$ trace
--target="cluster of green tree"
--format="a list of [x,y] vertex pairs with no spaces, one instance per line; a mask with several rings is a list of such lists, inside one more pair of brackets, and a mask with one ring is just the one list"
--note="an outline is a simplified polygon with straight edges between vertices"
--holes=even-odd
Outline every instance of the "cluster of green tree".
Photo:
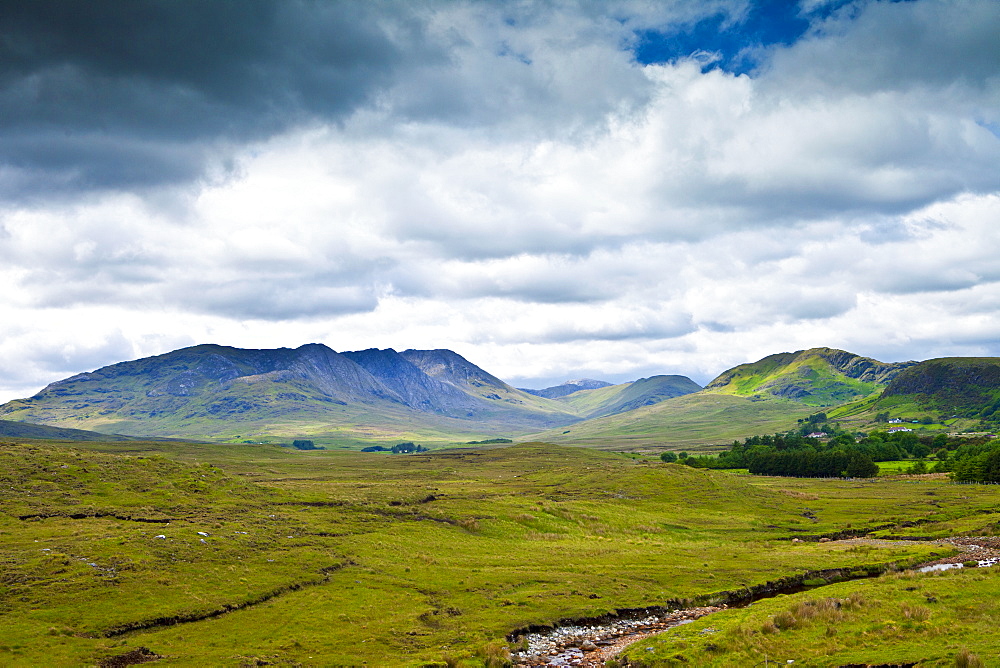
[[950,472],[952,479],[961,482],[1000,483],[1000,439],[986,441],[982,439],[968,440],[952,451],[947,449],[938,450],[935,455],[938,461],[930,470],[934,472]]
[[700,456],[690,456],[684,452],[677,454],[668,451],[660,455],[663,462],[679,462],[697,468],[722,469],[747,468],[753,474],[801,477],[875,477],[879,470],[869,456],[856,450],[847,450],[843,448],[818,449],[807,442],[817,439],[807,439],[794,433],[769,436],[748,437],[746,445],[735,443],[732,450],[721,453],[718,457]]
[[297,439],[292,441],[292,447],[301,450],[321,450],[326,448],[321,447],[317,447],[312,440],[304,439]]
[[495,438],[479,441],[471,441],[464,443],[468,445],[491,444],[498,444],[513,443],[512,439],[504,438]]
[[424,452],[429,449],[411,442],[404,442],[391,447],[377,446],[370,446],[362,449],[362,452],[390,452],[394,454],[406,454]]
[[748,469],[751,474],[802,477],[819,477],[830,478],[834,477],[867,478],[878,476],[879,468],[868,455],[855,450],[836,449],[820,452],[808,449],[765,452],[753,457],[748,464]]
[[[863,474],[877,475],[878,469],[876,462],[913,459],[914,463],[908,473],[951,472],[956,480],[990,481],[983,470],[990,470],[985,456],[991,439],[984,437],[949,436],[945,434],[920,436],[914,432],[894,432],[876,431],[866,435],[849,433],[841,431],[831,438],[821,439],[801,435],[802,428],[790,432],[747,437],[743,443],[734,442],[731,448],[716,456],[689,456],[685,453],[664,452],[660,458],[666,462],[679,462],[693,467],[713,469],[747,469],[752,473],[806,477],[869,477]],[[931,469],[925,461],[933,452],[937,462]],[[824,414],[817,414],[820,420],[825,419]],[[994,441],[1000,449],[1000,440]]]
[[977,417],[985,423],[996,423],[1000,422],[1000,396],[995,401],[981,409],[979,412],[969,416],[970,417]]
[[836,434],[841,432],[841,429],[837,423],[829,423],[825,412],[819,412],[797,420],[799,426],[796,432],[801,436],[805,436],[811,433],[815,433],[820,432],[828,434]]

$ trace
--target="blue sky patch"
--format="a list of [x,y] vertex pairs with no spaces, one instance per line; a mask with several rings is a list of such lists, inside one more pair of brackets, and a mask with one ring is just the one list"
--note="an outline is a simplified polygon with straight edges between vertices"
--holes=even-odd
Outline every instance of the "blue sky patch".
[[648,30],[638,32],[634,51],[637,62],[644,64],[665,63],[704,52],[718,55],[712,59],[702,58],[704,69],[718,68],[737,74],[751,73],[756,69],[761,49],[774,45],[791,45],[810,28],[810,18],[824,18],[846,4],[849,0],[837,0],[819,8],[807,17],[801,14],[798,4],[787,0],[758,0],[741,22],[733,22],[730,17],[722,13],[710,16],[694,24],[679,26],[671,30]]

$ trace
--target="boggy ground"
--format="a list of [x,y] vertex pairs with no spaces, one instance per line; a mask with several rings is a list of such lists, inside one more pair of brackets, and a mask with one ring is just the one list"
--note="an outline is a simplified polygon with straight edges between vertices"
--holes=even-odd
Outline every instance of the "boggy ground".
[[78,445],[11,442],[0,446],[0,665],[90,665],[143,648],[160,665],[482,665],[503,663],[507,634],[521,628],[607,614],[619,609],[683,603],[821,568],[861,569],[891,562],[910,564],[947,556],[953,549],[918,540],[885,546],[818,542],[822,536],[878,528],[889,531],[911,520],[942,529],[950,523],[986,528],[1000,499],[1000,489],[934,483],[803,481],[741,477],[595,451],[540,444],[402,455],[325,452],[302,453],[261,446],[144,443]]

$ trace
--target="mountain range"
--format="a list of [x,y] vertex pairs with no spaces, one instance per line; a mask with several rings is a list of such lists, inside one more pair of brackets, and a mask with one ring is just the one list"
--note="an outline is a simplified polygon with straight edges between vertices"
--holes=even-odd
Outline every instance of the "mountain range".
[[366,350],[337,353],[323,344],[307,344],[295,349],[250,350],[206,344],[147,358],[115,364],[52,383],[34,396],[0,405],[0,418],[46,425],[134,435],[253,440],[320,433],[353,442],[407,438],[414,435],[435,438],[507,435],[542,430],[700,390],[700,386],[681,376],[661,376],[615,386],[603,383],[601,396],[582,401],[577,392],[550,399],[515,388],[450,350]]
[[886,363],[826,347],[773,355],[725,371],[703,388],[685,376],[661,375],[616,385],[593,379],[576,380],[541,390],[517,389],[450,350],[369,350],[338,352],[315,342],[293,349],[251,350],[208,344],[116,364],[54,382],[34,396],[0,405],[0,417],[7,421],[136,436],[262,441],[309,437],[336,448],[405,440],[444,443],[499,437],[529,438],[618,449],[655,445],[723,443],[747,435],[785,430],[820,407],[849,425],[866,426],[890,413],[922,419],[980,421],[992,419],[1000,406],[1000,361],[995,358],[948,358],[918,362]]

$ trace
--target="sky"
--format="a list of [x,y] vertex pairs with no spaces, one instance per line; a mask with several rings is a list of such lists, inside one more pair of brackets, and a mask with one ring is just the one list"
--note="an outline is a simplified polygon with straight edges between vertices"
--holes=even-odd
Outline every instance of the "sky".
[[993,0],[562,0],[532,1],[4,0],[0,16],[0,401],[32,395],[50,382],[105,365],[203,343],[270,349],[320,342],[336,350],[448,348],[519,387],[543,387],[581,376],[619,382],[657,374],[682,374],[704,384],[729,367],[775,353],[827,345],[885,361],[1000,354],[1000,3]]

